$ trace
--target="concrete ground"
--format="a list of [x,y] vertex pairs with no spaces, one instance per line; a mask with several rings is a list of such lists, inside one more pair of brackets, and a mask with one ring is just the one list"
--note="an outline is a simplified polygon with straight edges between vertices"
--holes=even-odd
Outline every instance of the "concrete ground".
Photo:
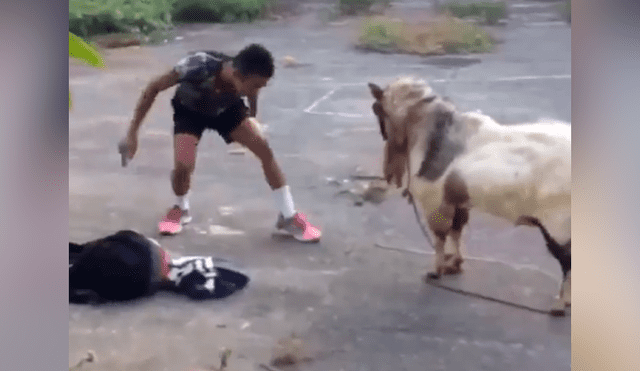
[[[227,300],[199,303],[165,293],[133,303],[98,307],[69,307],[69,354],[71,366],[92,349],[98,357],[97,363],[82,366],[87,370],[196,370],[217,364],[221,347],[232,349],[228,370],[257,370],[271,359],[278,340],[297,333],[306,348],[301,353],[314,359],[297,366],[301,370],[570,370],[570,317],[556,318],[427,286],[420,278],[432,265],[432,253],[406,200],[394,197],[378,205],[367,203],[357,208],[350,198],[334,195],[341,189],[354,186],[354,181],[337,185],[329,179],[346,180],[359,167],[363,172],[380,173],[382,141],[371,108],[372,98],[365,83],[385,84],[400,74],[415,74],[429,80],[436,90],[451,97],[462,109],[480,109],[507,124],[548,117],[571,121],[571,29],[548,14],[547,2],[539,3],[537,13],[527,1],[504,27],[496,29],[503,41],[494,54],[459,58],[429,58],[357,52],[350,46],[358,26],[354,19],[335,24],[323,23],[314,10],[291,19],[247,25],[221,26],[191,26],[179,29],[175,39],[160,46],[106,51],[109,68],[105,72],[70,64],[70,87],[75,104],[70,116],[69,192],[70,200],[70,240],[82,242],[124,229],[134,229],[155,238],[157,221],[174,201],[169,182],[172,159],[171,91],[159,95],[141,130],[138,154],[126,169],[121,167],[117,148],[143,86],[155,74],[165,71],[189,51],[206,47],[233,53],[252,41],[265,44],[279,61],[288,54],[309,65],[280,69],[259,100],[259,119],[266,124],[269,141],[287,176],[297,207],[324,231],[323,242],[312,246],[270,237],[277,211],[258,162],[251,154],[233,155],[214,131],[206,133],[200,145],[190,201],[194,220],[181,235],[159,240],[174,255],[209,255],[232,261],[253,279],[247,289]],[[467,258],[462,276],[443,279],[443,284],[547,310],[559,288],[560,266],[547,254],[540,232],[473,212],[465,239]],[[425,251],[417,254],[381,249],[374,244]],[[415,11],[415,3],[395,3],[397,11]]]

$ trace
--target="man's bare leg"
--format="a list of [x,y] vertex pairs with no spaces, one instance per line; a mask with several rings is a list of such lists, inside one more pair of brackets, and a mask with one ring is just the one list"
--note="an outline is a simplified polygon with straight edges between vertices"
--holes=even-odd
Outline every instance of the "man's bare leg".
[[182,225],[191,221],[191,217],[188,210],[189,206],[187,195],[190,188],[191,178],[195,168],[196,153],[199,140],[195,135],[181,133],[174,136],[174,168],[171,172],[171,178],[172,188],[177,198],[176,204],[168,213],[159,224],[159,229],[162,234],[174,234],[179,233],[182,229]]
[[243,145],[253,153],[261,162],[266,180],[270,187],[274,192],[274,196],[281,215],[277,224],[277,228],[291,234],[297,239],[304,242],[315,242],[319,241],[321,234],[319,230],[306,221],[306,217],[295,210],[294,203],[284,175],[280,168],[268,143],[255,126],[251,124],[251,119],[247,118],[229,135],[233,141]]
[[198,138],[190,134],[176,134],[174,137],[174,168],[171,173],[172,188],[176,196],[180,197],[186,195],[190,188],[190,183],[191,177],[195,169],[195,166],[197,147],[199,141]]
[[280,189],[286,185],[285,177],[281,170],[267,141],[258,133],[247,118],[243,123],[234,130],[230,135],[231,139],[235,142],[245,147],[255,154],[261,162],[266,180],[272,190]]

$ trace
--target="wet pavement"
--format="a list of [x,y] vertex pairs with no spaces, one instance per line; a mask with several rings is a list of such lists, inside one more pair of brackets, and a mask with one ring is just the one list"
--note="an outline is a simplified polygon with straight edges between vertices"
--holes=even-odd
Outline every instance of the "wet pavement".
[[[350,47],[358,24],[353,20],[330,25],[311,12],[293,19],[234,26],[194,25],[177,30],[176,39],[159,46],[106,51],[108,71],[70,65],[70,85],[75,109],[70,113],[69,234],[72,241],[82,242],[123,229],[134,229],[155,238],[158,220],[174,200],[169,181],[172,159],[171,89],[157,98],[141,129],[138,153],[126,169],[121,167],[117,148],[144,84],[154,75],[168,69],[188,51],[204,48],[234,53],[250,42],[261,42],[271,50],[279,63],[287,54],[306,64],[297,68],[280,68],[259,99],[258,118],[267,125],[268,139],[290,183],[296,206],[324,231],[323,242],[312,246],[270,237],[277,211],[257,159],[250,154],[232,155],[215,132],[206,133],[200,145],[190,200],[194,220],[181,235],[158,240],[175,255],[209,255],[230,260],[253,279],[246,290],[224,301],[195,303],[168,293],[132,303],[95,308],[71,306],[69,317],[69,364],[73,364],[92,349],[99,361],[82,367],[87,370],[189,370],[217,363],[220,347],[232,349],[228,370],[258,370],[259,363],[268,363],[277,340],[295,333],[302,338],[312,361],[299,365],[299,370],[570,370],[570,317],[556,318],[427,286],[421,276],[432,267],[433,256],[407,201],[395,196],[378,205],[367,203],[357,208],[349,197],[336,196],[338,190],[352,186],[354,181],[338,186],[327,178],[348,179],[358,166],[364,173],[380,173],[383,142],[370,108],[372,101],[366,82],[385,84],[400,74],[415,74],[429,80],[437,91],[450,96],[462,109],[479,109],[508,124],[548,117],[571,121],[571,32],[569,26],[543,17],[545,1],[537,12],[519,10],[506,26],[495,28],[504,42],[490,55],[438,58],[362,53]],[[472,211],[469,229],[464,236],[466,255],[463,275],[445,279],[443,284],[547,310],[558,290],[561,275],[558,263],[547,253],[540,232]],[[424,251],[416,254],[380,249],[376,244]]]

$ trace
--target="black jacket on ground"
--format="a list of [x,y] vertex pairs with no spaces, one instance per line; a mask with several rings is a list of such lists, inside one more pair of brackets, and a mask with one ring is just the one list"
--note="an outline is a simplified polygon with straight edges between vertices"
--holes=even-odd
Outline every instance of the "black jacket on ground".
[[[112,301],[125,301],[152,295],[162,288],[186,295],[195,300],[224,298],[245,287],[249,281],[248,277],[231,269],[213,265],[212,258],[197,257],[176,259],[169,264],[176,279],[172,282],[163,280],[161,272],[162,249],[144,236],[136,232],[128,230],[121,230],[114,234],[82,244],[69,242],[69,302],[78,304],[97,303]],[[202,261],[208,261],[207,269],[203,269]]]

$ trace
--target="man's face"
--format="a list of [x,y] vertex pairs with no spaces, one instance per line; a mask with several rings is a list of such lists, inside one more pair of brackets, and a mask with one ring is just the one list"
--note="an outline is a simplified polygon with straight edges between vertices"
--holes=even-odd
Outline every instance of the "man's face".
[[267,85],[269,79],[264,77],[258,76],[244,76],[237,72],[236,73],[236,79],[238,82],[238,89],[240,94],[245,95],[255,95],[259,90]]

